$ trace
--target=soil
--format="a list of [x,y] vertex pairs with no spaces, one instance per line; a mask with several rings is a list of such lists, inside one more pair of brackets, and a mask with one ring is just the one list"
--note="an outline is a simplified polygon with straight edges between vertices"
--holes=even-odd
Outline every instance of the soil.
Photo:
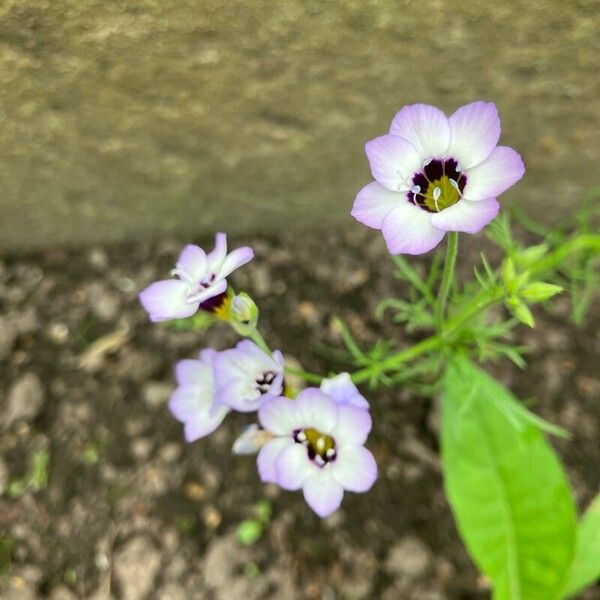
[[[300,495],[260,485],[253,457],[232,457],[230,446],[248,418],[231,415],[214,435],[191,445],[183,443],[181,428],[165,407],[173,385],[172,366],[177,359],[194,356],[204,345],[222,349],[234,344],[237,336],[224,325],[200,334],[151,324],[135,298],[139,289],[167,273],[182,245],[182,240],[1,257],[0,262],[0,594],[3,598],[205,600],[299,599],[472,600],[491,597],[487,582],[477,574],[460,541],[443,493],[438,452],[438,403],[406,389],[364,391],[371,401],[375,426],[368,443],[378,461],[381,476],[370,494],[345,496],[342,509],[322,522],[309,511]],[[232,277],[235,288],[249,290],[261,308],[261,330],[270,343],[315,372],[340,371],[348,367],[323,348],[341,346],[331,317],[341,315],[363,345],[387,335],[403,346],[413,341],[399,327],[373,316],[378,299],[407,291],[392,275],[392,265],[377,234],[362,229],[359,233],[235,240],[235,245],[251,243],[258,257]],[[507,361],[487,366],[522,398],[534,398],[537,413],[573,432],[572,441],[552,440],[567,468],[581,510],[600,488],[599,398],[600,312],[596,306],[581,330],[569,323],[569,301],[561,296],[549,312],[536,310],[537,329],[519,329],[519,342],[529,347],[529,369],[523,372]],[[240,522],[252,516],[257,501],[271,502],[274,516],[263,536],[251,547],[242,547],[234,535]],[[39,476],[20,488],[33,457],[49,457],[48,485]],[[466,239],[462,268],[466,275],[484,240]],[[600,599],[600,586],[581,596],[587,600]],[[426,269],[429,257],[413,260]]]

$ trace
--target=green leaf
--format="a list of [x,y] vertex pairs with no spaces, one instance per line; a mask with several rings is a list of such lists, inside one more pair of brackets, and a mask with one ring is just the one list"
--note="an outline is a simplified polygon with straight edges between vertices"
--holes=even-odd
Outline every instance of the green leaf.
[[575,511],[570,489],[559,461],[537,426],[515,408],[515,404],[524,409],[507,389],[465,358],[455,358],[449,365],[443,381],[442,422],[442,454],[446,492],[460,532],[475,563],[493,582],[495,600],[555,600],[561,597],[573,556],[575,541]]
[[579,524],[578,531],[577,547],[566,589],[566,596],[571,597],[593,583],[600,578],[600,495],[598,495],[587,510]]

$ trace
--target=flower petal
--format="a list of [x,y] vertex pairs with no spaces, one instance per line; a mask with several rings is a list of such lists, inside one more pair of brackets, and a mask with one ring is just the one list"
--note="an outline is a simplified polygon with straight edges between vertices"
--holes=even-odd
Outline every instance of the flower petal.
[[200,413],[184,424],[184,434],[185,440],[189,443],[197,440],[208,435],[216,430],[230,410],[229,408],[221,404],[217,406],[214,410]]
[[254,258],[254,253],[252,248],[248,247],[243,247],[235,250],[226,256],[217,275],[217,279],[223,279],[230,275],[233,271],[247,263]]
[[422,254],[437,246],[444,236],[444,232],[437,229],[432,225],[431,214],[407,201],[397,207],[387,215],[382,224],[382,231],[389,250],[392,254],[409,254],[413,255]]
[[193,296],[194,302],[197,302],[201,304],[225,292],[227,288],[227,284],[226,280],[217,280],[216,282],[201,291]]
[[276,465],[277,461],[283,450],[294,443],[293,439],[286,437],[277,437],[266,443],[260,450],[257,457],[257,465],[261,482],[278,483]]
[[186,284],[178,280],[172,279],[155,282],[142,291],[139,295],[139,299],[145,310],[149,313],[150,319],[154,322],[178,318],[185,318],[190,316],[197,312],[199,306],[199,302],[187,303],[186,298],[188,288]]
[[[253,384],[253,381],[240,376],[237,376],[218,383],[215,396],[216,400],[240,412],[252,412],[257,410],[264,398],[260,394]],[[217,376],[215,371],[215,380],[217,383]]]
[[339,483],[347,490],[355,492],[364,492],[371,488],[377,477],[378,470],[376,462],[371,452],[362,446],[356,446],[352,447],[343,447],[338,450],[337,456],[335,461],[331,463],[331,469],[333,474]]
[[362,445],[366,440],[371,429],[372,421],[370,413],[366,410],[345,404],[338,406],[338,419],[332,434],[336,440],[336,444],[341,446],[354,445]]
[[227,254],[227,238],[225,233],[219,232],[215,234],[215,247],[207,256],[207,260],[209,268],[212,273],[218,273]]
[[423,104],[416,104],[403,107],[395,116],[390,127],[390,134],[404,138],[413,144],[419,154],[421,161],[432,158],[438,158],[443,156],[447,150],[450,138],[450,128],[448,120],[444,113],[436,107]]
[[301,427],[301,416],[295,401],[283,397],[270,400],[261,405],[258,412],[259,423],[267,430],[276,435],[291,435],[294,430]]
[[495,148],[489,156],[481,163],[465,172],[467,182],[463,193],[468,200],[478,200],[496,197],[520,180],[524,174],[525,168],[521,157],[516,151],[509,147],[500,146]]
[[306,480],[317,467],[312,463],[308,457],[307,449],[303,444],[292,443],[282,450],[277,459],[275,467],[276,473],[276,480],[279,486],[284,489],[293,491],[301,488]]
[[206,276],[208,264],[205,252],[197,245],[190,244],[185,246],[178,259],[177,264],[195,281],[200,281]]
[[176,379],[179,386],[184,386],[201,385],[208,384],[212,387],[213,378],[212,371],[212,367],[211,363],[206,363],[200,360],[190,359],[184,359],[176,363],[175,370]]
[[352,209],[351,214],[358,221],[372,228],[381,229],[382,223],[385,217],[395,208],[400,204],[407,201],[407,194],[390,191],[378,182],[372,182],[360,190],[357,195]]
[[333,399],[337,404],[348,404],[363,409],[369,409],[369,403],[360,393],[356,386],[352,382],[350,375],[347,373],[341,373],[332,378],[327,378],[322,380],[320,387],[322,391]]
[[321,518],[325,518],[340,507],[343,496],[343,487],[332,474],[329,469],[318,469],[306,482],[303,487],[304,498],[309,505]]
[[391,135],[385,135],[369,141],[366,145],[365,149],[370,165],[373,176],[376,180],[390,190],[395,191],[408,190],[411,185],[409,181],[420,168],[422,161],[419,154],[413,145],[406,139]]
[[333,429],[337,421],[338,415],[338,406],[332,399],[317,388],[305,388],[294,401],[301,418],[300,427],[308,427],[316,429],[326,434],[330,433]]
[[168,405],[170,411],[176,419],[182,422],[186,422],[202,411],[207,411],[213,400],[213,391],[211,386],[200,387],[190,386],[183,386],[176,389],[171,396]]
[[450,127],[450,142],[445,156],[456,158],[463,170],[474,167],[486,159],[491,153],[498,141],[501,129],[499,116],[495,104],[478,101],[459,108],[449,119]]
[[491,198],[475,201],[468,200],[463,198],[453,205],[445,209],[439,213],[432,214],[431,221],[435,227],[443,231],[456,231],[474,234],[478,232],[486,225],[495,218],[499,209],[499,204],[495,198]]

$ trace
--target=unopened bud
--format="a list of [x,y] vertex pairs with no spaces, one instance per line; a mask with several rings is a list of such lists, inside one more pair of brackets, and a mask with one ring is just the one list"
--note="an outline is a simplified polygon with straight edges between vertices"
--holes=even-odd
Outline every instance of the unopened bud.
[[231,301],[229,320],[233,328],[239,333],[246,336],[255,329],[258,321],[259,310],[256,304],[248,294],[242,292],[233,297]]

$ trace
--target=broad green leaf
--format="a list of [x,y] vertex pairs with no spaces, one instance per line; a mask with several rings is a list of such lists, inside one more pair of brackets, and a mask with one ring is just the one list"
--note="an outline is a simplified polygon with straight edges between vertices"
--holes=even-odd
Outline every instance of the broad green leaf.
[[600,495],[598,495],[584,515],[578,527],[577,546],[566,590],[567,597],[571,597],[600,578]]
[[574,551],[576,520],[570,489],[559,461],[537,426],[515,409],[516,399],[498,382],[465,358],[456,358],[449,365],[443,382],[442,423],[442,454],[446,492],[460,532],[473,559],[483,573],[492,580],[495,600],[557,600],[564,589]]

